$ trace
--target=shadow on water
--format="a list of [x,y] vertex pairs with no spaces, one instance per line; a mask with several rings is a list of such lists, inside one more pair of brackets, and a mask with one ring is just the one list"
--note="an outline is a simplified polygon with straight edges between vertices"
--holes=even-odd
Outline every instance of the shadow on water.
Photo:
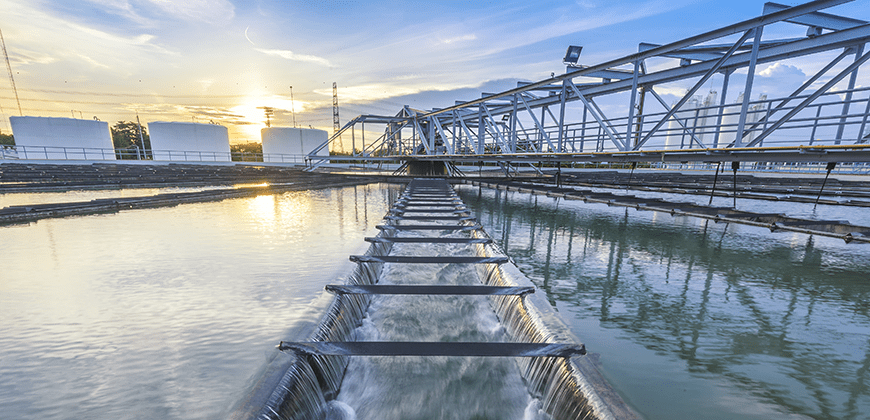
[[[703,411],[707,418],[790,418],[799,417],[856,419],[870,411],[870,386],[866,383],[870,364],[870,248],[799,234],[772,234],[764,229],[715,223],[711,221],[510,192],[465,186],[457,190],[486,230],[490,233],[592,349],[603,354],[604,371],[616,387],[649,418],[668,418]],[[628,373],[627,365],[640,367]],[[633,360],[618,360],[620,354]],[[688,389],[676,395],[677,388]]]

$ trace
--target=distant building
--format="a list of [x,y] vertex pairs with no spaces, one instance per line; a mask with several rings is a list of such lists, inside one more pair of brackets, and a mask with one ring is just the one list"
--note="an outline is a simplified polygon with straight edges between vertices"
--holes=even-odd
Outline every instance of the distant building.
[[[278,162],[287,161],[280,155],[306,155],[327,141],[329,137],[326,131],[314,129],[279,127],[271,127],[261,129],[262,146],[265,162]],[[328,156],[329,152],[328,145],[317,153],[317,156]]]
[[10,121],[15,141],[17,154],[20,159],[85,160],[91,159],[98,160],[114,160],[115,156],[111,136],[107,122],[92,120],[64,118],[21,116],[11,116]]
[[[743,99],[743,94],[738,95],[736,102],[731,105],[726,105],[720,108],[717,99],[717,92],[711,91],[704,100],[699,96],[695,96],[685,103],[669,122],[665,144],[665,149],[680,149],[700,146],[693,142],[692,135],[708,147],[724,147],[730,145],[735,140]],[[766,113],[765,102],[768,96],[761,94],[757,102],[749,106],[744,127],[748,130],[755,123],[761,120]],[[756,131],[747,131],[742,141],[743,144],[751,142],[758,133]],[[718,124],[720,109],[722,114],[722,125]]]
[[[698,96],[693,97],[681,107],[668,124],[668,134],[665,145],[665,149],[681,149],[699,146],[694,144],[693,135],[701,142],[712,142],[715,131],[717,110],[711,107],[717,106],[717,92],[711,91],[703,100]],[[708,113],[713,115],[708,117]]]
[[183,122],[152,122],[148,124],[153,160],[172,161],[230,161],[230,150],[228,132],[227,128],[221,125]]

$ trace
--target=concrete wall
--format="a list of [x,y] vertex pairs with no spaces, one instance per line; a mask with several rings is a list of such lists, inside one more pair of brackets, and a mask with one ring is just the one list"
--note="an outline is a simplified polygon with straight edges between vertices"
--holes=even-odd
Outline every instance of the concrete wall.
[[11,116],[10,121],[16,145],[17,154],[20,159],[80,160],[85,159],[114,160],[115,156],[110,133],[107,122],[92,120],[65,118],[19,116]]
[[[280,127],[271,127],[261,129],[261,134],[264,157],[264,161],[269,162],[278,162],[283,161],[281,155],[306,155],[319,146],[328,140],[328,133],[322,130],[312,129]],[[328,156],[329,152],[328,147],[325,147],[316,154],[319,156]]]
[[183,161],[187,160],[196,161],[230,161],[230,148],[227,128],[221,125],[179,122],[150,122],[148,126],[154,160]]

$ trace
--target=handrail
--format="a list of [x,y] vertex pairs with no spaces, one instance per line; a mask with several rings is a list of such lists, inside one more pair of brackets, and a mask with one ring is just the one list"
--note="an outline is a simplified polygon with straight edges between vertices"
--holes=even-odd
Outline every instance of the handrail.
[[0,160],[65,160],[108,161],[128,161],[209,162],[249,162],[282,163],[301,165],[306,164],[306,154],[299,154],[253,153],[237,152],[218,152],[179,150],[149,150],[98,148],[67,146],[6,145],[1,145],[0,150]]

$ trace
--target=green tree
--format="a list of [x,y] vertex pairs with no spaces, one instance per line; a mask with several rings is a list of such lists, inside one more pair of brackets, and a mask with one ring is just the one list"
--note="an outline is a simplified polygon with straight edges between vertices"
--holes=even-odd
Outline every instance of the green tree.
[[234,161],[262,161],[262,143],[250,142],[249,143],[231,144],[230,147],[232,159]]
[[15,145],[14,139],[12,134],[6,134],[0,133],[0,145]]
[[[131,121],[127,122],[123,121],[119,121],[111,127],[113,145],[116,151],[125,150],[135,150],[146,151],[151,149],[150,139],[145,127],[141,127],[141,138],[140,135],[140,125]],[[126,153],[122,155],[118,153],[120,158],[126,158],[135,159],[135,154],[131,155]],[[142,138],[144,138],[144,148],[142,144]]]

